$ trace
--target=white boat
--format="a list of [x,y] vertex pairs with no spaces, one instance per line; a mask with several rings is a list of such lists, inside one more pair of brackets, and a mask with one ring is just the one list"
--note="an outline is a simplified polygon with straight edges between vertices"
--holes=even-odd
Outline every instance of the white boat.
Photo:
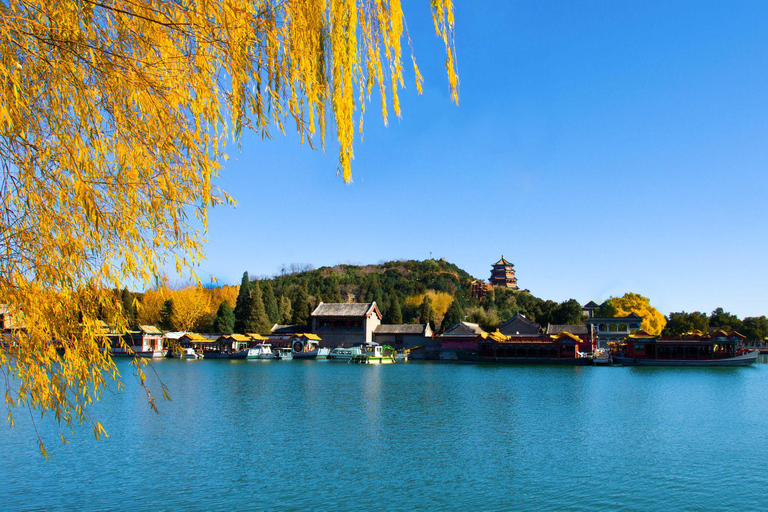
[[358,347],[336,347],[328,353],[327,359],[331,360],[344,361],[344,362],[349,361],[353,357],[357,355],[362,355],[362,350]]
[[196,353],[194,349],[190,347],[186,347],[188,348],[183,349],[183,359],[193,360],[194,359],[202,359],[202,354],[200,354]]
[[593,365],[608,365],[612,364],[612,357],[610,353],[607,349],[603,348],[596,348],[593,354]]
[[293,360],[292,349],[290,348],[285,348],[281,347],[275,349],[275,360]]
[[319,343],[321,340],[317,335],[311,334],[302,334],[294,337],[291,343],[291,347],[293,358],[298,359],[326,359],[330,352],[329,348],[320,347]]
[[271,349],[271,344],[259,343],[253,347],[248,350],[247,359],[264,360],[272,360],[276,358],[276,354]]

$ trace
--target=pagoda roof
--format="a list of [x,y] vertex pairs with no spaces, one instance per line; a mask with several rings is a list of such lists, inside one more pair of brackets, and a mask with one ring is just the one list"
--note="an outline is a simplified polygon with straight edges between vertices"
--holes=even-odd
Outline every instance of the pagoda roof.
[[504,255],[502,255],[500,260],[492,265],[495,266],[504,265],[513,266],[513,264],[507,261],[504,257]]

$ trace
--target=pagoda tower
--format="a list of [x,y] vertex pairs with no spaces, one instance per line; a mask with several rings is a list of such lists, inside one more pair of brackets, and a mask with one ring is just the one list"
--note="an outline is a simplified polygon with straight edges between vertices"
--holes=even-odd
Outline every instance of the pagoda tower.
[[502,254],[501,259],[492,265],[491,276],[489,280],[491,285],[509,288],[516,290],[518,289],[517,281],[515,276],[514,265],[506,260]]

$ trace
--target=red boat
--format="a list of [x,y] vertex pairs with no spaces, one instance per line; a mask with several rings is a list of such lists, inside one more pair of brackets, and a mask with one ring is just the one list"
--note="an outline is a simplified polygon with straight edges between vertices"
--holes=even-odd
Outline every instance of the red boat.
[[662,337],[649,334],[643,331],[631,335],[618,344],[612,356],[614,363],[629,366],[698,366],[707,367],[730,366],[748,366],[757,362],[759,351],[749,349],[743,345],[746,337],[734,331],[727,332],[721,330],[710,333],[694,332],[675,337]]

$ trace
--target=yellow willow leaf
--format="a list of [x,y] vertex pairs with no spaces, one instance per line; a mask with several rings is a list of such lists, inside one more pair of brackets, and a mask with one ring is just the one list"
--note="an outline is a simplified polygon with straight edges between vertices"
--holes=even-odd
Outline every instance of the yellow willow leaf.
[[[241,144],[241,129],[252,129],[268,140],[273,130],[293,129],[313,146],[317,133],[324,148],[327,131],[339,141],[338,169],[344,181],[351,181],[357,117],[376,85],[382,93],[382,114],[385,124],[389,106],[400,116],[399,88],[403,86],[401,39],[406,26],[399,0],[308,0],[221,2],[165,2],[158,0],[113,0],[106,2],[26,0],[0,3],[0,166],[3,208],[0,212],[0,304],[5,318],[15,318],[19,325],[17,346],[0,345],[0,364],[19,384],[5,397],[8,411],[22,405],[66,425],[90,419],[89,405],[99,398],[108,378],[119,378],[107,347],[129,327],[125,304],[113,291],[135,282],[145,289],[161,281],[160,269],[172,262],[179,274],[188,275],[201,260],[209,205],[234,204],[233,198],[213,186],[225,160],[227,144]],[[456,100],[458,84],[453,41],[453,5],[448,0],[432,0],[431,10],[438,37],[446,47],[448,83]],[[189,327],[214,307],[207,293],[196,288],[179,291],[178,322]],[[164,299],[148,295],[138,318],[156,323]],[[420,93],[422,79],[414,60],[416,87]],[[97,422],[93,435],[104,433]]]

